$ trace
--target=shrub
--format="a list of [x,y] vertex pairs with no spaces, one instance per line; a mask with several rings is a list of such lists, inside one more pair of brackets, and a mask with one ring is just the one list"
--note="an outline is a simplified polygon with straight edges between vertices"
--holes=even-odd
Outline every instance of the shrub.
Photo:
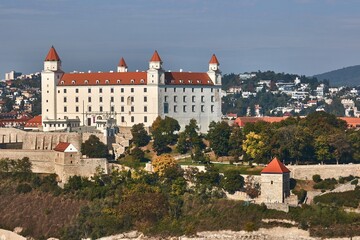
[[16,189],[16,192],[19,193],[27,193],[32,191],[32,187],[28,184],[26,183],[22,183],[24,184],[19,184]]
[[329,179],[325,179],[317,183],[312,187],[315,189],[321,189],[326,190],[326,189],[330,190],[334,189],[336,184],[337,184],[337,180],[333,178]]
[[350,183],[353,185],[357,185],[358,183],[358,179],[354,180]]
[[316,174],[312,176],[313,181],[316,183],[318,183],[322,181],[321,176],[318,174]]

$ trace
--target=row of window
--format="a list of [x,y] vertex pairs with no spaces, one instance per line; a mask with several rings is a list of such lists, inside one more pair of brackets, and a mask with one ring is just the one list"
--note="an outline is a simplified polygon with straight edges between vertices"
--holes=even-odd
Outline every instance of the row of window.
[[[129,96],[127,99],[127,101],[129,104],[133,102],[134,102],[134,96]],[[103,102],[103,98],[101,95],[99,98],[99,102]],[[112,95],[110,98],[110,102],[114,102],[114,98]],[[121,96],[120,101],[123,102],[124,102],[125,97]],[[143,99],[144,102],[147,102],[147,96],[144,96]],[[64,97],[63,100],[63,102],[67,103],[67,97]],[[79,97],[75,97],[75,102],[79,102]],[[88,102],[92,102],[92,97],[88,97]]]
[[[92,88],[88,88],[88,93],[92,93]],[[103,89],[101,88],[97,89],[99,90],[99,93],[103,93]],[[114,93],[114,88],[110,88],[110,93]],[[65,87],[63,90],[63,93],[67,93],[67,89]],[[79,93],[79,89],[77,87],[75,90],[75,93]],[[124,88],[120,88],[120,92],[123,93],[124,93]],[[130,92],[134,92],[134,88],[130,88]],[[147,88],[144,88],[143,91],[146,92],[147,92]],[[58,90],[58,93],[60,93],[60,90]]]
[[[176,103],[178,99],[178,96],[173,96],[173,101]],[[170,97],[166,96],[165,95],[164,102],[168,102],[169,98]],[[183,96],[183,102],[186,103],[187,101],[187,96]],[[196,96],[192,96],[191,99],[192,102],[195,102],[196,98]],[[201,102],[205,102],[205,96],[201,96]],[[211,102],[214,102],[214,96],[211,96]]]
[[[164,114],[169,113],[169,105],[168,103],[164,103]],[[185,113],[188,111],[188,107],[187,105],[183,105],[182,108],[182,112]],[[175,105],[173,107],[173,112],[176,113],[178,112],[178,107],[179,106]],[[194,112],[196,112],[196,105],[192,105],[191,107],[191,111]],[[203,112],[205,112],[205,105],[201,105],[200,107],[200,111]],[[211,105],[210,107],[210,111],[213,112],[214,112],[214,105]]]
[[[177,89],[180,89],[175,87],[173,88],[173,92],[177,92]],[[195,92],[195,88],[191,88],[191,92]],[[189,88],[184,88],[182,89],[184,93],[185,92],[187,91],[185,90]],[[168,88],[164,88],[164,91],[167,92]],[[204,88],[201,88],[201,92],[204,92]],[[215,91],[214,90],[214,88],[211,88],[211,92]],[[217,92],[221,91],[219,90],[221,89],[217,89]]]
[[[134,106],[132,106],[131,105],[130,112],[134,112],[135,110]],[[143,112],[147,112],[148,110],[147,106],[145,106],[144,105]],[[75,106],[75,112],[79,112],[79,106]],[[92,106],[88,106],[88,112],[92,112]],[[114,106],[111,106],[110,109],[111,112],[114,112],[115,111]],[[99,108],[99,112],[103,112],[103,106],[100,106]],[[121,112],[125,112],[125,107],[123,106],[121,106]],[[64,106],[64,112],[67,112],[67,106]]]

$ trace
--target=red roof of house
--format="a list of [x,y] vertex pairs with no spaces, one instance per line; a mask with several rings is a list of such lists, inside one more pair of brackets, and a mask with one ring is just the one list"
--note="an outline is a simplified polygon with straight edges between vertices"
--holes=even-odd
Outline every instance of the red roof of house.
[[65,86],[76,85],[132,85],[130,84],[137,85],[147,85],[147,72],[105,72],[103,73],[65,73],[62,77],[58,83],[58,86],[65,85]]
[[123,67],[127,67],[126,63],[123,57],[122,57],[119,62],[119,65],[117,66]]
[[215,54],[213,54],[209,62],[211,64],[216,64],[220,65],[220,64]]
[[279,173],[288,173],[291,171],[287,168],[286,168],[284,164],[279,160],[275,157],[261,172],[262,173],[278,174]]
[[213,85],[212,81],[207,73],[199,73],[179,72],[166,72],[165,75],[165,83],[171,85]]
[[149,60],[152,62],[161,62],[162,61],[157,51],[155,49],[155,51],[151,59]]
[[49,51],[45,59],[45,61],[60,61],[60,59],[54,47],[52,46]]
[[[74,85],[78,86],[91,85],[147,85],[147,72],[105,72],[103,73],[65,73],[59,81],[57,85],[60,86],[69,86]],[[200,73],[178,72],[165,72],[165,83],[169,85],[214,85],[207,73]]]
[[65,142],[59,142],[58,144],[54,149],[55,151],[64,152],[66,149],[70,144],[71,143]]
[[36,116],[28,121],[27,122],[25,125],[25,127],[36,127],[41,126],[42,122],[42,118],[41,115],[37,115],[39,116]]
[[360,126],[360,118],[354,117],[340,117],[339,119],[343,120],[347,122],[348,127],[352,127],[359,128]]

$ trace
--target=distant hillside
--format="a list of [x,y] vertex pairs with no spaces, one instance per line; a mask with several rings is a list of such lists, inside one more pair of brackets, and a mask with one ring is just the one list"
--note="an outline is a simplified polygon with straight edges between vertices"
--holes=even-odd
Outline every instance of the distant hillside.
[[360,65],[355,65],[357,66],[353,66],[340,69],[320,74],[314,76],[317,77],[319,81],[326,79],[330,81],[330,86],[356,86],[360,85]]

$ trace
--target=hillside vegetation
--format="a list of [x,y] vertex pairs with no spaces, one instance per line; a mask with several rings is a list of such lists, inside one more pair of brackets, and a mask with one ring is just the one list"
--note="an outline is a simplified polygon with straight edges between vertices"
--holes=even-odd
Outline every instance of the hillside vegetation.
[[360,83],[360,65],[359,65],[347,67],[344,68],[320,74],[313,76],[320,80],[324,80],[325,79],[330,81],[330,85],[333,86],[347,86],[351,87],[354,86],[358,86]]

